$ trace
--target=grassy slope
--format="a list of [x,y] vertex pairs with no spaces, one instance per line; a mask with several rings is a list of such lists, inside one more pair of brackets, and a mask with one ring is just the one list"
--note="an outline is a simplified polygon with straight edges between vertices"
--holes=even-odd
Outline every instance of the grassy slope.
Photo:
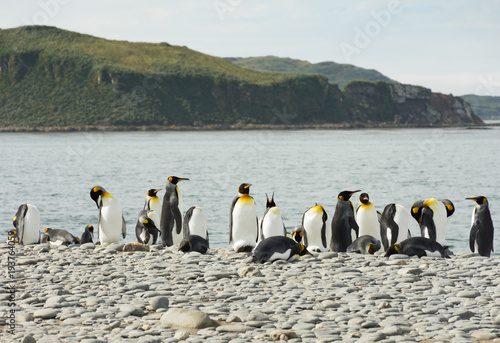
[[230,61],[241,67],[259,71],[277,72],[303,74],[319,74],[327,76],[330,82],[337,84],[342,90],[348,82],[354,80],[377,81],[395,82],[394,81],[375,70],[361,68],[347,64],[341,64],[333,62],[324,62],[313,64],[305,61],[287,58],[283,58],[272,56],[266,56],[264,57],[234,58],[226,58]]

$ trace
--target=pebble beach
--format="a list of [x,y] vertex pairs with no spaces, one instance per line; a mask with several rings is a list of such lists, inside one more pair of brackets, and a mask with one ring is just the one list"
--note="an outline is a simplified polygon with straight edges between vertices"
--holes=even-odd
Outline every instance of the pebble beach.
[[[0,304],[0,342],[142,342],[240,342],[257,341],[327,342],[500,342],[500,257],[487,258],[465,253],[455,254],[450,259],[422,257],[367,255],[328,252],[301,257],[298,261],[255,264],[248,253],[236,253],[229,248],[212,248],[209,254],[190,253],[184,254],[173,248],[150,247],[150,251],[123,252],[123,243],[97,247],[91,244],[55,247],[44,244],[12,247],[5,242],[0,244],[3,272],[0,279],[3,287]],[[14,268],[7,269],[9,255],[15,259]],[[11,321],[15,315],[15,326]]]

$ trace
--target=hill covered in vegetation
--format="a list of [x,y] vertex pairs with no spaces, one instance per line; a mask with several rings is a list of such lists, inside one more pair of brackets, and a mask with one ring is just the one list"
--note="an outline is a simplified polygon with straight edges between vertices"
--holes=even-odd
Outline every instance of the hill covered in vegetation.
[[288,58],[283,58],[272,56],[265,56],[263,57],[231,58],[226,59],[241,67],[253,70],[260,71],[289,73],[302,74],[319,74],[327,76],[330,83],[337,84],[340,89],[344,89],[345,85],[351,81],[355,80],[374,81],[378,81],[395,82],[376,70],[360,68],[349,64],[341,64],[328,61],[314,64],[306,61]]
[[471,104],[471,106],[476,114],[483,119],[500,119],[500,97],[496,96],[484,96],[474,95],[464,95],[460,97]]
[[390,125],[472,124],[481,122],[462,99],[432,93],[424,88],[380,82],[357,81],[347,85],[344,92],[322,75],[261,72],[242,68],[229,61],[197,52],[182,46],[173,46],[167,43],[134,43],[123,41],[113,41],[45,26],[28,26],[0,31],[0,130],[61,130],[98,128],[102,129],[147,127],[154,128],[202,127],[213,128],[284,125],[289,126],[336,124],[351,126],[386,123]]

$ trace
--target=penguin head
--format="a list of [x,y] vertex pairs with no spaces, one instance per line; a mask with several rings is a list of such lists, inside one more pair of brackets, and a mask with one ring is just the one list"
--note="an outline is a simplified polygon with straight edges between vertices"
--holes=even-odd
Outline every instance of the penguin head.
[[150,189],[149,191],[148,189],[147,196],[152,197],[158,196],[157,195],[157,193],[162,189]]
[[266,209],[273,208],[271,207],[276,207],[276,205],[274,201],[274,192],[273,192],[271,200],[269,200],[269,198],[266,192],[266,195],[267,201],[266,205]]
[[481,204],[487,203],[487,198],[483,196],[479,196],[471,198],[466,198],[466,200],[471,200],[475,201],[478,205],[483,205]]
[[185,253],[191,251],[191,246],[192,248],[190,241],[188,239],[184,239],[179,245],[179,251],[181,251]]
[[439,202],[437,198],[430,198],[426,200],[423,205],[424,208],[427,207],[434,210],[438,206]]
[[401,249],[401,245],[397,243],[389,247],[384,256],[387,257],[388,257],[394,254],[398,254]]
[[343,191],[338,194],[338,199],[345,201],[349,201],[350,197],[355,193],[359,192],[361,190],[358,190],[354,191]]
[[92,236],[93,236],[94,228],[92,225],[87,225],[85,229],[85,231],[89,231]]
[[247,194],[248,196],[250,188],[251,184],[246,183],[242,183],[238,188],[238,193],[243,194]]
[[90,194],[91,199],[94,200],[98,208],[99,208],[99,197],[101,197],[106,191],[103,187],[99,186],[96,186],[91,189]]
[[359,197],[360,202],[365,205],[370,203],[369,200],[369,195],[366,193],[361,193]]
[[44,230],[44,234],[48,234],[53,230],[51,228],[47,228]]
[[373,243],[372,243],[367,246],[367,251],[368,253],[373,255],[376,252],[380,249],[380,245]]
[[294,240],[298,243],[300,243],[302,240],[305,233],[304,229],[302,225],[298,225],[293,229],[292,236]]
[[170,176],[169,178],[168,176],[168,181],[173,184],[176,185],[179,181],[188,180],[190,179],[188,178],[181,178],[174,176]]
[[308,254],[308,255],[312,255],[302,243],[299,243],[301,248],[300,254],[298,255],[302,256]]

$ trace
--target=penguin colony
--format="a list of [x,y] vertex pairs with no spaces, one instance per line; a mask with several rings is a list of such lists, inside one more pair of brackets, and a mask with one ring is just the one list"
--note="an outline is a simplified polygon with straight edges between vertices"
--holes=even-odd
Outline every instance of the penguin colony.
[[[352,195],[361,191],[343,191],[338,194],[336,207],[330,225],[327,229],[328,214],[322,206],[316,204],[304,212],[301,223],[288,234],[280,210],[274,201],[274,192],[270,200],[267,195],[266,209],[261,219],[257,218],[255,202],[250,193],[251,184],[243,183],[238,187],[238,193],[232,201],[229,216],[229,243],[236,252],[252,252],[252,261],[261,263],[279,260],[293,260],[305,254],[328,251],[373,254],[383,248],[386,257],[395,254],[405,254],[411,256],[432,256],[447,257],[451,253],[445,245],[447,219],[456,210],[451,200],[432,198],[415,201],[410,210],[399,204],[392,203],[385,206],[382,212],[377,212],[367,193],[360,193],[359,205],[356,209],[351,200]],[[167,180],[162,203],[157,194],[162,190],[153,188],[147,191],[144,208],[139,211],[135,230],[138,243],[149,245],[176,246],[183,252],[197,251],[204,254],[210,251],[206,219],[201,207],[193,206],[182,217],[182,202],[178,182],[190,179],[170,176]],[[21,204],[13,220],[14,230],[9,230],[9,240],[22,244],[48,243],[52,245],[94,243],[94,227],[88,224],[80,238],[75,237],[68,232],[60,229],[46,228],[40,237],[40,213],[34,204]],[[99,244],[117,243],[126,236],[126,226],[119,200],[100,186],[93,186],[90,191],[90,197],[97,205],[98,232]],[[493,247],[494,229],[486,196],[467,198],[477,203],[473,209],[469,242],[470,250],[482,256],[490,257]],[[409,230],[409,223],[412,216],[420,226],[420,236],[412,237]]]

